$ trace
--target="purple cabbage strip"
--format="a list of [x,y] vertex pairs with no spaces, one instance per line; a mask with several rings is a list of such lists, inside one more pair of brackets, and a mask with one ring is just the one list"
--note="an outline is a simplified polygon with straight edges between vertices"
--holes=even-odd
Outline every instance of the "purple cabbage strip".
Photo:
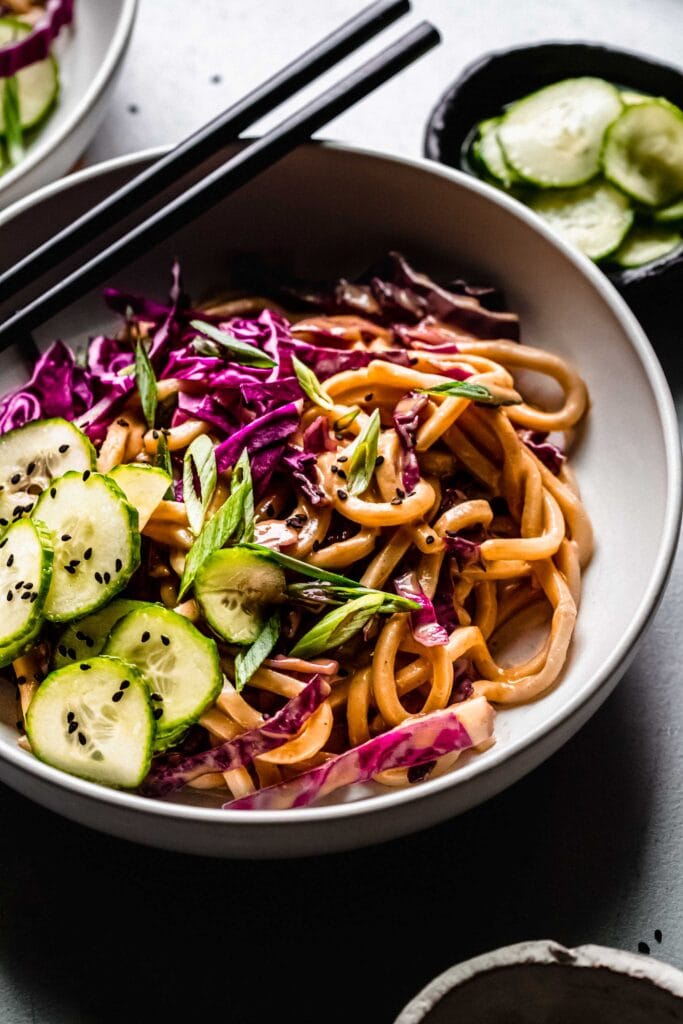
[[447,549],[454,556],[460,572],[469,565],[475,564],[481,560],[481,544],[458,536],[451,536],[447,530],[443,539]]
[[317,454],[327,451],[335,451],[336,447],[329,434],[329,423],[326,417],[320,415],[305,430],[303,436],[303,445],[304,451]]
[[447,644],[449,635],[445,628],[438,622],[433,603],[424,592],[414,571],[407,571],[400,576],[394,579],[394,586],[398,595],[417,602],[421,607],[417,610],[410,612],[410,623],[413,636],[416,641],[424,646],[435,646]]
[[456,660],[453,667],[454,671],[454,676],[453,687],[451,693],[451,704],[460,703],[468,699],[473,695],[474,689],[474,681],[477,677],[471,659],[465,657]]
[[[252,421],[232,434],[229,438],[216,447],[215,451],[218,473],[222,472],[236,463],[246,446],[251,460],[255,453],[287,441],[298,427],[301,409],[301,402],[290,402]],[[257,477],[252,465],[252,474]]]
[[250,764],[254,758],[284,744],[297,734],[305,723],[331,692],[331,687],[322,675],[316,674],[310,679],[305,688],[262,725],[216,747],[179,759],[171,758],[153,767],[143,785],[143,791],[147,794],[161,797],[177,790],[193,779],[211,772],[222,772]]
[[202,420],[221,430],[224,434],[229,434],[239,428],[240,423],[235,419],[234,410],[237,405],[236,393],[228,390],[217,390],[211,394],[197,395],[180,392],[178,398],[178,405],[173,421],[174,427],[189,418]]
[[548,434],[540,431],[526,430],[519,430],[519,437],[523,442],[550,471],[556,476],[560,473],[562,466],[566,460],[566,456],[558,446],[547,440]]
[[292,477],[310,503],[315,506],[329,505],[329,500],[321,486],[317,466],[317,456],[311,452],[307,452],[290,445],[285,450],[281,462],[291,470]]
[[12,77],[23,69],[48,57],[52,43],[63,27],[67,26],[73,19],[74,0],[48,0],[45,11],[29,34],[18,40],[0,48],[0,79]]
[[410,768],[432,762],[442,756],[480,744],[492,736],[494,712],[484,697],[478,697],[464,704],[460,704],[420,717],[409,718],[398,726],[287,782],[262,789],[224,805],[226,810],[259,810],[284,809],[308,806],[317,799],[345,786],[370,782],[378,773],[395,768]]
[[88,371],[77,365],[74,355],[61,341],[55,341],[36,363],[30,381],[5,395],[0,402],[0,434],[19,427],[32,420],[57,416],[72,420],[84,412],[93,401],[91,377]]
[[244,405],[258,417],[279,407],[284,403],[293,402],[302,397],[302,390],[296,377],[285,377],[276,381],[268,382],[246,380],[240,387],[240,391]]
[[402,479],[403,487],[407,493],[411,493],[418,485],[420,478],[420,469],[415,451],[416,437],[419,426],[419,414],[428,402],[428,395],[410,392],[396,404],[393,415],[393,421],[403,449]]

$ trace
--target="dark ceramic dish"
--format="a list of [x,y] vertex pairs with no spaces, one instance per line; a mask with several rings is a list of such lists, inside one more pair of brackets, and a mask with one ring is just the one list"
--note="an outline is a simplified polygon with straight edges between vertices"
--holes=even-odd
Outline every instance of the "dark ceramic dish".
[[[485,118],[496,116],[504,105],[561,79],[586,75],[600,77],[626,88],[666,98],[683,108],[683,71],[638,54],[597,44],[583,43],[545,42],[486,54],[465,68],[460,76],[443,95],[431,113],[425,133],[424,152],[428,158],[473,173],[472,169],[462,157],[463,148],[475,125]],[[683,252],[680,248],[673,254],[639,268],[606,271],[607,276],[628,298],[660,287],[668,289],[683,284]]]

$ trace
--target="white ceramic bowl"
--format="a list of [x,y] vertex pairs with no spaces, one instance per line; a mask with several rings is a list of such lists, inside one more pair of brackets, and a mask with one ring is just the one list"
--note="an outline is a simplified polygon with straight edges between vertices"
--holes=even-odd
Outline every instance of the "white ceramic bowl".
[[61,90],[57,105],[30,143],[25,157],[16,167],[0,177],[0,209],[68,171],[78,159],[94,135],[105,113],[105,101],[123,61],[135,19],[137,0],[81,0],[76,5],[73,26],[62,30],[55,44],[55,52],[60,62]]
[[[119,284],[157,297],[167,294],[171,258],[180,257],[186,287],[196,299],[224,281],[225,256],[246,251],[285,260],[290,273],[317,278],[358,272],[390,247],[404,251],[418,267],[454,274],[460,271],[505,287],[510,307],[520,313],[524,339],[568,357],[580,367],[592,394],[592,409],[573,461],[595,529],[598,549],[585,577],[583,598],[571,655],[559,685],[539,701],[498,714],[495,746],[484,754],[466,757],[451,774],[404,790],[379,790],[369,799],[293,811],[227,812],[200,804],[198,793],[177,803],[159,802],[94,786],[50,768],[17,748],[14,729],[0,726],[0,778],[38,802],[90,826],[146,843],[205,854],[270,857],[338,850],[376,842],[429,825],[470,808],[511,784],[558,749],[598,708],[625,669],[663,590],[674,549],[680,520],[680,456],[677,423],[666,381],[650,346],[630,311],[600,272],[556,238],[524,207],[462,173],[423,161],[398,160],[363,151],[331,146],[306,146],[118,276]],[[11,260],[82,211],[148,160],[149,154],[96,167],[48,187],[0,216],[0,231],[9,244]],[[69,341],[112,323],[98,295],[91,295],[41,330],[41,343],[57,336]],[[24,379],[25,371],[16,353],[0,357],[0,378],[6,388]]]
[[449,1024],[454,1021],[466,1020],[473,1024],[604,1024],[618,1020],[620,1024],[674,1024],[683,1022],[683,973],[655,958],[590,944],[570,950],[550,940],[521,943],[490,952],[450,968],[426,986],[402,1011],[394,1024]]

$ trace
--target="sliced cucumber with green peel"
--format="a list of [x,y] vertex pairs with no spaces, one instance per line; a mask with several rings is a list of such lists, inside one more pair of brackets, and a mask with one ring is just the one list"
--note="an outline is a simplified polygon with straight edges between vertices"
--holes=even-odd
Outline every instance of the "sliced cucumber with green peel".
[[96,657],[61,668],[47,676],[38,689],[28,709],[26,728],[32,751],[39,759],[54,767],[83,778],[116,788],[134,788],[141,784],[149,770],[153,748],[154,722],[147,684],[134,666],[116,658]]
[[670,228],[660,227],[637,227],[632,229],[621,245],[613,255],[612,260],[623,268],[635,268],[662,258],[680,247],[683,242],[683,238],[680,233]]
[[151,603],[122,598],[116,598],[105,607],[69,625],[59,637],[55,646],[53,664],[55,668],[60,668],[74,661],[81,660],[101,654],[111,631],[117,622],[132,611],[149,605],[155,607]]
[[538,214],[559,234],[593,260],[603,259],[617,249],[632,225],[633,213],[628,198],[608,183],[599,180],[576,188],[542,192],[530,200],[530,206]]
[[[59,91],[59,74],[57,61],[51,55],[44,59],[33,63],[19,71],[15,76],[17,81],[21,126],[23,130],[28,130],[36,126],[42,121],[56,101]],[[30,33],[31,27],[15,18],[0,18],[0,48],[5,45]],[[5,85],[4,80],[0,78],[0,134],[4,134],[3,97]]]
[[7,665],[33,645],[43,625],[43,609],[50,584],[53,555],[50,535],[42,525],[29,519],[23,519],[11,525],[0,538],[0,668]]
[[683,198],[668,206],[655,210],[653,213],[654,220],[659,223],[671,223],[683,220]]
[[104,648],[104,654],[122,658],[136,665],[150,687],[156,729],[155,750],[162,750],[174,743],[217,697],[222,689],[223,679],[217,646],[213,640],[205,636],[184,617],[162,606],[148,606],[129,613],[115,625]]
[[282,602],[285,596],[285,578],[282,569],[254,553],[234,548],[218,550],[207,559],[197,573],[194,583],[195,596],[207,622],[217,634],[230,642],[238,644],[249,644],[254,642],[261,632],[272,606]]
[[515,103],[502,118],[497,134],[507,162],[520,177],[543,188],[576,186],[587,182],[599,172],[600,156],[605,130],[620,114],[623,109],[618,90],[610,84],[598,78],[584,77],[561,81],[538,91]]
[[107,604],[127,583],[140,562],[140,538],[137,512],[114,481],[103,475],[87,470],[83,473],[69,472],[53,481],[37,502],[33,516],[46,524],[53,535],[55,553],[52,580],[45,605],[45,617],[54,622],[70,621],[95,611]]
[[120,464],[110,471],[107,475],[115,481],[138,512],[140,531],[145,526],[172,483],[171,477],[161,468],[139,463]]
[[656,207],[670,204],[683,194],[683,112],[666,100],[657,99],[625,108],[621,115],[607,130],[602,158],[605,176],[630,196],[647,205]]
[[67,420],[56,418],[34,421],[0,436],[0,528],[31,512],[38,497],[55,477],[59,477],[69,470],[84,471],[95,467],[96,455],[92,444],[80,430]]
[[507,188],[520,181],[519,175],[511,168],[506,159],[498,137],[498,131],[502,118],[498,117],[481,122],[478,127],[479,137],[473,146],[475,154],[485,169],[490,175]]

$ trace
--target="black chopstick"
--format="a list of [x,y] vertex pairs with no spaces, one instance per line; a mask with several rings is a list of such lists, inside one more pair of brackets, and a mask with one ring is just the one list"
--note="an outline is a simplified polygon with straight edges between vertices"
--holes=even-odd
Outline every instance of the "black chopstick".
[[0,325],[0,352],[15,342],[22,344],[31,331],[147,250],[234,192],[302,143],[328,122],[343,112],[437,44],[441,40],[438,32],[430,23],[422,22],[412,30],[328,89],[263,136],[247,145],[231,158],[102,251]]
[[411,9],[409,0],[377,0],[189,137],[112,194],[15,264],[0,274],[0,302],[6,301],[39,276],[63,261],[149,200],[238,137],[242,131],[275,108]]

